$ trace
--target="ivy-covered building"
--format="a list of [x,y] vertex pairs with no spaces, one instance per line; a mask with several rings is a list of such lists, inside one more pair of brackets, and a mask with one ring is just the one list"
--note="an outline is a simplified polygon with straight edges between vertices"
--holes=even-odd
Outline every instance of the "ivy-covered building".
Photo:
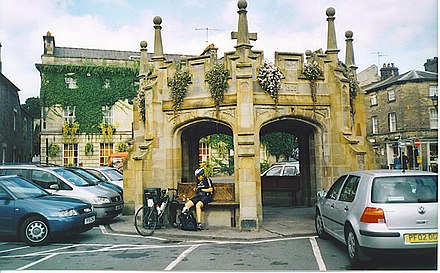
[[27,112],[22,109],[18,93],[20,91],[18,87],[13,84],[2,72],[1,68],[2,64],[0,59],[0,163],[30,162],[32,158],[33,130],[33,119]]
[[140,52],[93,49],[62,47],[56,47],[54,36],[48,31],[43,37],[44,45],[44,52],[41,58],[41,64],[35,64],[41,75],[41,82],[40,97],[43,110],[41,120],[41,162],[65,165],[105,165],[111,153],[128,150],[132,139],[133,109],[132,101],[137,94]]

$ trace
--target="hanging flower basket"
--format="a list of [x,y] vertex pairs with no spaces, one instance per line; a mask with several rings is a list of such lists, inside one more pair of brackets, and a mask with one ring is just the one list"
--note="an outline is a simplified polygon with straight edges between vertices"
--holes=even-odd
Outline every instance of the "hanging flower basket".
[[89,142],[88,141],[85,145],[85,154],[88,156],[92,156],[94,151],[94,147],[93,143]]
[[316,80],[323,75],[323,71],[316,60],[312,60],[311,62],[307,63],[304,65],[304,69],[302,72],[309,81],[310,79],[310,81],[311,94],[312,98],[313,105],[314,109],[317,102],[317,85]]
[[173,109],[175,113],[176,114],[178,110],[179,110],[183,103],[184,98],[186,97],[187,93],[188,86],[191,80],[191,78],[188,71],[185,69],[186,70],[181,70],[177,71],[169,81],[168,84],[170,87],[171,91],[171,95],[173,102]]
[[209,85],[210,92],[215,104],[217,115],[218,117],[219,111],[219,107],[220,103],[224,100],[224,95],[228,88],[228,72],[225,68],[223,62],[218,64],[214,64],[213,69],[209,71],[205,74],[206,80]]
[[53,143],[49,145],[49,150],[48,152],[49,156],[57,156],[59,154],[60,150],[60,146],[57,144],[55,144]]
[[271,96],[277,106],[278,100],[278,93],[281,87],[281,80],[283,77],[283,75],[278,67],[273,64],[269,62],[265,61],[264,65],[260,67],[257,78],[260,85],[263,90]]

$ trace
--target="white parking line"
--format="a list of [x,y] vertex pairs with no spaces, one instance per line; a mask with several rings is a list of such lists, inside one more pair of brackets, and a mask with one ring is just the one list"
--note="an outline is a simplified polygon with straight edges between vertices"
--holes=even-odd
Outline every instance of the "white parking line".
[[160,238],[161,237],[147,236],[136,235],[128,234],[122,234],[118,233],[108,232],[104,225],[100,225],[99,227],[100,227],[102,234],[116,236],[128,237],[139,238],[147,238],[161,241],[165,241],[168,239]]
[[29,248],[29,246],[21,246],[23,247],[19,247],[11,249],[4,250],[0,251],[0,253],[12,252],[13,251],[22,249]]
[[183,252],[171,263],[163,270],[168,271],[170,271],[171,270],[185,258],[187,257],[189,253],[190,253],[195,249],[201,245],[195,245],[193,246],[192,246]]
[[312,247],[313,253],[317,262],[318,266],[320,271],[325,271],[327,270],[318,245],[316,240],[315,237],[309,239]]
[[49,255],[43,258],[33,262],[29,264],[24,266],[17,269],[15,270],[24,270],[29,268],[35,265],[51,258],[59,254],[55,253],[53,254]]

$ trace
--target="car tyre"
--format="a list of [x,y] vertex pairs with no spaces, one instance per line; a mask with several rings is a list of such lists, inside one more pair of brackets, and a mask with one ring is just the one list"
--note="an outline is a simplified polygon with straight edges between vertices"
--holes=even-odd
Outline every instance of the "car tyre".
[[348,257],[351,264],[353,265],[357,265],[357,266],[361,265],[365,262],[367,257],[364,255],[360,246],[358,240],[354,231],[352,227],[350,226],[349,226],[346,231],[345,235],[347,250]]
[[322,216],[318,210],[317,209],[315,216],[315,228],[318,235],[321,239],[326,239],[328,238],[328,234],[327,233],[324,229],[324,225],[323,221]]
[[39,245],[43,245],[47,244],[51,236],[49,226],[45,220],[42,217],[34,216],[26,219],[21,226],[20,231],[20,236],[23,241],[28,245],[34,246]]

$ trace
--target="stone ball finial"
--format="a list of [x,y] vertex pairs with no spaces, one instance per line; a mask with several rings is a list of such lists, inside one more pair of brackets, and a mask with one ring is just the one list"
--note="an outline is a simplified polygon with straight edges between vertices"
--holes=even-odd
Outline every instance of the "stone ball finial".
[[306,50],[305,53],[306,56],[311,56],[312,55],[312,51],[310,50]]
[[353,32],[351,30],[347,30],[345,33],[345,37],[350,39],[351,38],[353,37]]
[[327,7],[326,14],[328,17],[333,17],[335,14],[335,9],[333,7],[329,7],[328,9]]
[[239,9],[246,9],[247,5],[247,1],[245,0],[239,0],[237,5]]
[[155,16],[153,19],[153,23],[157,25],[160,25],[162,22],[162,18],[159,16]]
[[146,48],[148,44],[147,41],[144,40],[140,42],[141,49],[142,48]]

